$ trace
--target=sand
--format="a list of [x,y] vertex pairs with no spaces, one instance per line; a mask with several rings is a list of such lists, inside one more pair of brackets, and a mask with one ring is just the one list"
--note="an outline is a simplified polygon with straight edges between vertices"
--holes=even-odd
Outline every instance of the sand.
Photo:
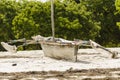
[[[100,49],[97,51],[93,49],[79,49],[78,54],[78,61],[76,62],[69,61],[63,60],[58,60],[47,57],[45,57],[43,51],[41,50],[22,51],[17,51],[17,53],[4,52],[0,52],[0,80],[4,80],[6,79],[11,80],[9,79],[22,80],[60,80],[67,80],[69,77],[69,80],[88,79],[86,78],[94,79],[98,80],[100,78],[107,79],[105,78],[115,79],[119,79],[119,75],[118,74],[120,74],[119,70],[120,66],[120,55],[119,53],[117,59],[111,59],[110,56],[112,56],[108,53]],[[111,49],[111,50],[120,52],[120,48],[108,48]],[[117,70],[117,73],[116,72]],[[82,77],[79,77],[80,76]]]

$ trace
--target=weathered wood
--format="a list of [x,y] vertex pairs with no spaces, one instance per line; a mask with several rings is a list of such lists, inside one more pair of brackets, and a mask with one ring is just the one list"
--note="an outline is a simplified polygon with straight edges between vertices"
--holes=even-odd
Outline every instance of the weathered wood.
[[57,59],[63,59],[76,62],[77,60],[78,46],[76,45],[68,45],[70,44],[66,45],[68,44],[64,45],[65,44],[61,45],[63,44],[59,45],[55,45],[50,43],[51,44],[47,43],[41,43],[42,48],[45,55],[45,56]]
[[118,54],[118,52],[114,51],[112,51],[106,48],[95,42],[91,40],[90,41],[91,47],[94,49],[99,48],[108,52],[108,53],[112,54],[111,58],[116,58]]
[[54,0],[51,0],[51,22],[52,34],[53,40],[54,42],[55,35],[55,31],[54,18]]

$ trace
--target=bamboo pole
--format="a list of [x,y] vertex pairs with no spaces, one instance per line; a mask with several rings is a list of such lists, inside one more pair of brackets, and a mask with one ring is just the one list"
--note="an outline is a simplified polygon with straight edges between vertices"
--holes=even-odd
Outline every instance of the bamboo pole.
[[54,19],[54,0],[51,0],[51,22],[52,32],[53,42],[55,38],[55,32]]

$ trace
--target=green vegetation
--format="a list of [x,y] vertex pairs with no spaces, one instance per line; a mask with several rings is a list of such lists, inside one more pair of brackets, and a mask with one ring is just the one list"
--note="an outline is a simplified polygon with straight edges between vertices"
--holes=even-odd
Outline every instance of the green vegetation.
[[[116,47],[120,46],[120,0],[73,0],[62,0],[64,1],[58,0],[54,0],[55,14],[55,36],[58,37],[64,38],[69,40],[78,39],[88,40],[91,39],[99,43],[104,46],[111,47]],[[52,35],[51,28],[51,27],[50,1],[44,3],[37,1],[20,0],[17,2],[14,0],[0,0],[0,33],[1,31],[0,38],[0,42],[3,41],[8,41],[10,40],[23,38],[30,39],[32,35],[33,36],[35,35],[50,36]],[[1,46],[0,49],[1,50],[3,50]]]

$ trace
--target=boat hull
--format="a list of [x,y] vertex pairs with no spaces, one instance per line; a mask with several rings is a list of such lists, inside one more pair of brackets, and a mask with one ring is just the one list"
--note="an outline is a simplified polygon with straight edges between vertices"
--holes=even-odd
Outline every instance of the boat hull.
[[54,43],[56,44],[52,43],[42,43],[41,45],[45,56],[48,57],[49,57],[57,59],[62,59],[74,61],[78,61],[77,60],[78,46],[77,45],[67,44],[58,44]]

